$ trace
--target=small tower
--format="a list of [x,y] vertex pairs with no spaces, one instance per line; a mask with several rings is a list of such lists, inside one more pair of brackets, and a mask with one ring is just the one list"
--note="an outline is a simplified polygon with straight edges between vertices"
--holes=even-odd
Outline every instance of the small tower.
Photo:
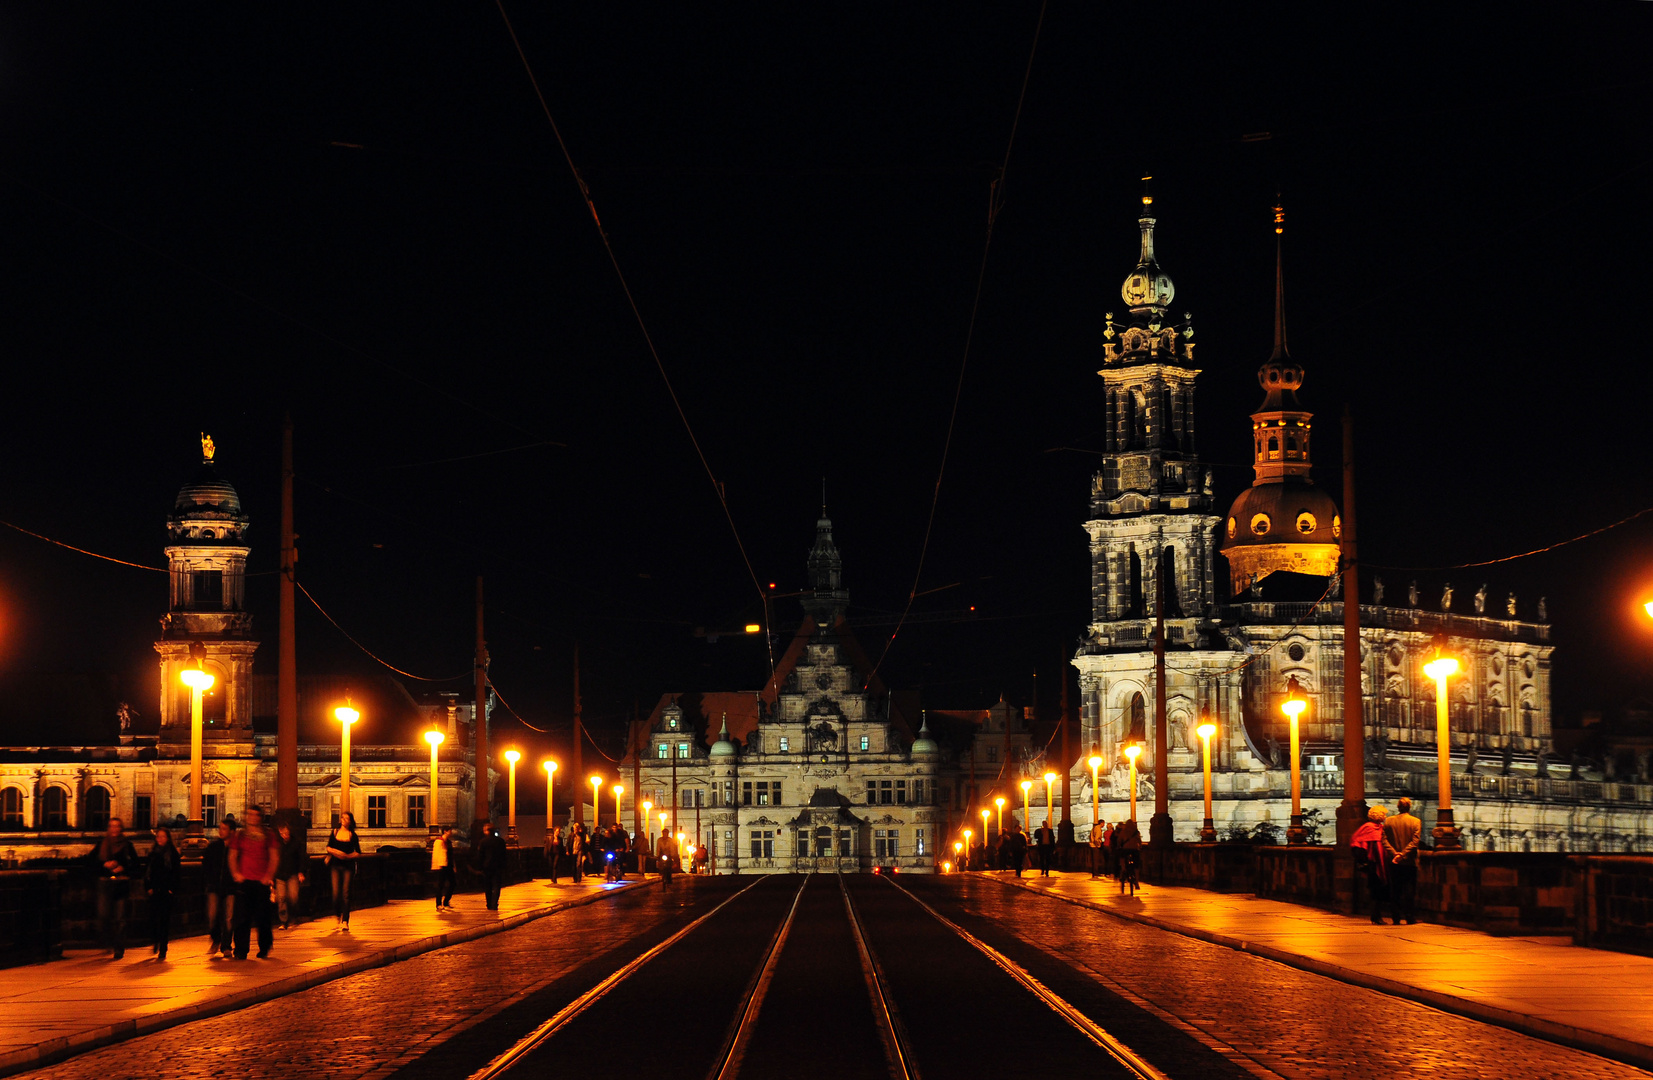
[[[212,438],[201,436],[202,463],[195,477],[180,489],[167,525],[170,600],[155,647],[161,658],[160,744],[187,749],[190,742],[191,711],[190,690],[181,683],[180,672],[198,663],[215,678],[203,701],[204,741],[218,744],[217,755],[250,753],[253,740],[250,693],[252,657],[259,643],[252,639],[252,616],[245,611],[245,564],[250,550],[245,541],[250,526],[235,488],[219,475]],[[240,749],[225,744],[246,744]]]
[[830,630],[847,610],[849,597],[842,580],[842,561],[832,535],[832,522],[828,517],[823,503],[822,513],[817,522],[815,541],[808,555],[807,570],[810,590],[803,598],[802,605],[821,630]]
[[1329,576],[1337,572],[1340,550],[1341,523],[1335,502],[1310,478],[1312,414],[1301,407],[1296,394],[1304,379],[1304,370],[1289,357],[1284,318],[1282,245],[1283,207],[1274,207],[1277,250],[1274,351],[1257,372],[1266,396],[1258,411],[1252,414],[1255,483],[1233,502],[1226,521],[1223,551],[1229,562],[1233,594],[1276,571],[1291,571],[1316,576]]

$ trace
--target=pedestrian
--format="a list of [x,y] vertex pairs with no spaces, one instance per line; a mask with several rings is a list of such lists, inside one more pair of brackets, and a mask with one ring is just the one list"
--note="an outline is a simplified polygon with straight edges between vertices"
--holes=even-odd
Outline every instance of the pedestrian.
[[275,877],[275,893],[277,902],[278,922],[281,929],[290,929],[300,902],[302,886],[307,876],[309,858],[304,838],[295,835],[290,822],[283,821],[277,828],[279,843],[279,854]]
[[1408,924],[1415,924],[1415,905],[1419,850],[1422,828],[1422,822],[1410,813],[1411,799],[1402,797],[1397,803],[1397,813],[1386,818],[1381,826],[1384,854],[1388,861],[1389,888],[1391,911],[1394,923],[1399,925],[1403,917]]
[[544,840],[543,849],[544,860],[547,865],[551,884],[556,884],[558,872],[556,865],[561,842],[559,830],[554,827],[548,825]]
[[1009,839],[1010,846],[1009,853],[1010,868],[1014,871],[1016,877],[1020,879],[1024,866],[1028,844],[1028,837],[1019,823],[1014,826]]
[[671,887],[672,876],[676,868],[677,853],[677,845],[673,835],[663,832],[660,838],[657,859],[658,866],[662,879],[663,887]]
[[87,856],[97,869],[97,909],[101,938],[104,946],[111,950],[112,959],[119,960],[124,956],[125,921],[133,874],[136,868],[137,854],[130,841],[124,837],[124,824],[121,818],[110,817],[104,836]]
[[453,854],[452,829],[444,827],[432,844],[431,855],[431,866],[436,875],[436,910],[453,910],[451,902],[455,890],[456,880],[453,864]]
[[281,852],[279,837],[263,827],[261,810],[255,806],[246,809],[244,826],[227,842],[231,872],[237,886],[236,913],[234,923],[234,957],[241,961],[248,955],[253,926],[257,927],[259,959],[267,958],[272,944],[270,897]]
[[1135,877],[1140,862],[1141,846],[1141,835],[1135,819],[1126,819],[1115,829],[1114,835],[1117,846],[1116,876],[1122,883],[1128,871]]
[[1049,877],[1052,857],[1055,849],[1055,833],[1047,818],[1036,832],[1036,849],[1040,870],[1040,877]]
[[325,849],[324,860],[330,872],[330,884],[337,925],[348,931],[350,918],[351,886],[357,863],[362,854],[353,814],[347,811],[341,814],[339,824],[330,835]]
[[615,825],[612,830],[611,843],[611,852],[609,856],[609,871],[608,876],[610,880],[623,881],[625,877],[625,863],[629,855],[629,836],[621,826]]
[[170,829],[158,825],[154,831],[154,843],[147,859],[144,880],[148,900],[155,957],[157,961],[165,961],[167,957],[174,897],[181,874],[181,856],[176,846],[172,843]]
[[225,957],[232,956],[232,932],[236,891],[230,871],[227,842],[234,832],[226,819],[217,823],[215,839],[209,842],[203,853],[202,872],[206,893],[207,918],[209,929],[209,956],[220,954]]
[[482,836],[475,855],[477,871],[482,875],[487,909],[491,911],[497,911],[508,858],[507,847],[503,837],[499,835],[490,822],[484,822]]
[[1090,867],[1092,879],[1097,879],[1099,875],[1103,856],[1105,831],[1100,822],[1093,824],[1089,833],[1088,844],[1090,851]]
[[1117,880],[1122,880],[1120,875],[1119,856],[1120,843],[1122,836],[1123,821],[1118,828],[1110,823],[1105,833],[1104,841],[1108,851],[1108,860],[1113,874]]
[[1389,861],[1385,854],[1382,827],[1388,811],[1380,806],[1371,808],[1368,813],[1368,821],[1362,824],[1351,837],[1350,846],[1356,869],[1363,873],[1371,903],[1371,923],[1383,925],[1382,907],[1389,902]]
[[573,883],[577,885],[582,882],[582,866],[585,855],[586,840],[583,822],[577,822],[570,827],[566,840],[566,851],[570,864],[570,875]]

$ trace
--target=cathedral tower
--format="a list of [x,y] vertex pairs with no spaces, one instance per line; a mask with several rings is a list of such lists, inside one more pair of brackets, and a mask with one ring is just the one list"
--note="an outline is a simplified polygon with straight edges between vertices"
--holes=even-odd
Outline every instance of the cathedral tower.
[[190,690],[181,683],[180,672],[198,663],[215,678],[214,685],[203,698],[204,740],[218,745],[217,754],[240,753],[227,744],[243,744],[250,756],[253,739],[250,692],[252,656],[259,644],[252,639],[251,615],[245,611],[245,567],[250,548],[244,543],[250,525],[235,488],[218,474],[213,441],[203,434],[201,465],[195,477],[180,489],[167,525],[170,599],[168,612],[161,618],[161,639],[155,643],[161,667],[161,745],[189,748],[191,713]]
[[1237,593],[1277,570],[1325,577],[1336,573],[1340,556],[1341,523],[1335,503],[1311,478],[1312,413],[1302,409],[1296,394],[1304,379],[1304,370],[1290,358],[1286,340],[1283,297],[1283,207],[1274,207],[1277,251],[1274,348],[1257,375],[1266,397],[1252,417],[1255,482],[1232,503],[1226,522],[1226,540],[1222,549],[1229,562],[1232,592]]

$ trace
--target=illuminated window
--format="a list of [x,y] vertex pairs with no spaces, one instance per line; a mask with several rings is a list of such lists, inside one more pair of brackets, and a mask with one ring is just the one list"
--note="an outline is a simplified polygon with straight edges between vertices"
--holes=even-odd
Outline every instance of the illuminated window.
[[1237,531],[1237,524],[1235,518],[1229,517],[1227,523],[1227,534],[1230,539],[1235,538]]
[[1271,521],[1268,515],[1263,513],[1258,513],[1251,518],[1250,527],[1252,532],[1256,535],[1260,536],[1265,535],[1270,531]]
[[925,831],[922,827],[915,829],[915,855],[922,856],[926,854],[925,839]]
[[218,821],[218,797],[216,793],[203,793],[202,800],[203,823],[206,829],[210,831],[216,828]]
[[668,759],[668,747],[666,743],[659,743],[657,746],[657,759]]
[[1303,511],[1297,516],[1295,524],[1299,532],[1306,535],[1311,534],[1317,529],[1317,521],[1313,514],[1307,511]]
[[868,751],[870,748],[870,740],[868,735],[861,735],[859,741],[859,749],[862,751]]
[[769,783],[766,781],[758,781],[756,784],[756,805],[763,806],[769,805]]
[[677,757],[681,759],[685,759],[689,757],[689,744],[685,742],[677,744]]
[[779,739],[779,751],[784,753],[789,751],[789,740],[787,736],[781,736]]

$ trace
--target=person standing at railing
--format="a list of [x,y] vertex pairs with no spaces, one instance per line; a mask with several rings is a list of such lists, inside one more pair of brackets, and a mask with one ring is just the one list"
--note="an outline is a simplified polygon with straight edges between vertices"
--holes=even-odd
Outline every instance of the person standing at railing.
[[1388,869],[1391,909],[1394,923],[1399,925],[1403,917],[1408,924],[1415,923],[1415,903],[1419,850],[1422,828],[1422,822],[1410,813],[1411,799],[1402,797],[1397,803],[1397,813],[1386,818],[1382,826],[1384,853],[1389,863]]
[[1056,835],[1047,818],[1036,832],[1036,849],[1040,871],[1040,877],[1049,876],[1052,858],[1055,849]]
[[1089,849],[1091,878],[1096,880],[1100,873],[1101,867],[1105,832],[1101,822],[1095,822],[1090,830],[1088,842]]
[[278,925],[283,929],[290,929],[298,907],[309,859],[304,839],[294,835],[290,822],[282,822],[276,830],[281,845],[275,877]]
[[508,859],[508,850],[504,839],[494,828],[490,822],[485,822],[481,839],[476,849],[476,867],[483,879],[486,906],[489,911],[497,911]]
[[1390,862],[1385,853],[1382,827],[1388,811],[1379,805],[1368,810],[1368,821],[1362,824],[1351,837],[1350,845],[1356,868],[1363,872],[1371,901],[1371,920],[1373,924],[1383,925],[1382,909],[1389,901],[1389,876]]

